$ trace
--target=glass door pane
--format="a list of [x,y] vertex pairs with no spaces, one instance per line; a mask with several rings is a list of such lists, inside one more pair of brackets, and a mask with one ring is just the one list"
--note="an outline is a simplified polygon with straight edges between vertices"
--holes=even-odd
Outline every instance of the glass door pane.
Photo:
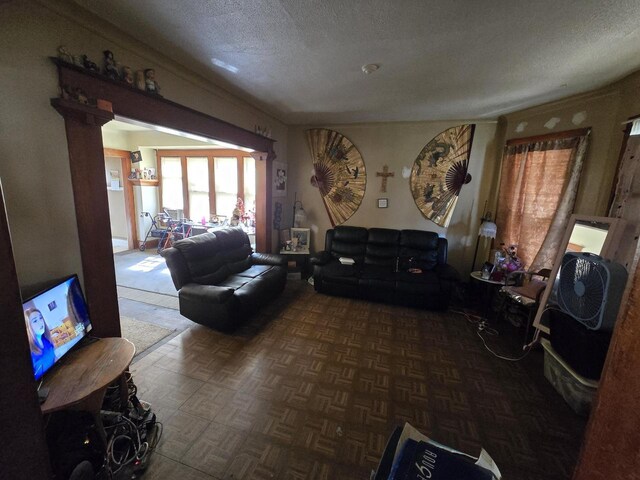
[[161,157],[161,170],[162,196],[162,208],[176,211],[177,218],[181,218],[184,207],[183,194],[181,161],[180,157]]
[[252,157],[243,157],[244,169],[244,192],[245,210],[247,213],[250,211],[255,213],[256,187],[255,159]]
[[215,184],[216,206],[216,215],[222,215],[230,219],[237,202],[238,195],[237,160],[235,157],[214,157]]
[[203,219],[208,222],[210,215],[209,190],[209,178],[208,161],[207,157],[187,157],[187,174],[189,202],[189,215],[191,220],[199,222]]

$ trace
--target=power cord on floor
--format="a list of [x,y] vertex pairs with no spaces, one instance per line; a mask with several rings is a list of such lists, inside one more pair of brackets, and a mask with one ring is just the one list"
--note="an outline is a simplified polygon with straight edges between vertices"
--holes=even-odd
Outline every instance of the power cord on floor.
[[508,357],[494,352],[487,344],[485,339],[482,335],[482,333],[486,333],[488,335],[499,335],[498,330],[491,327],[484,318],[477,315],[471,314],[463,310],[451,310],[452,313],[458,314],[464,316],[468,322],[476,326],[476,333],[481,339],[486,350],[499,359],[507,361],[516,362],[525,358],[531,352],[534,342],[524,347],[525,353],[519,357]]

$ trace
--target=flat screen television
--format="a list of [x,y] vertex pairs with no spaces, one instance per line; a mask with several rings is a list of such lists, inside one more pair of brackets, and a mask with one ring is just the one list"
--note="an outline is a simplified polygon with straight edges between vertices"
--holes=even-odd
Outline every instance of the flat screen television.
[[92,329],[85,299],[78,278],[75,274],[57,282],[52,286],[40,292],[23,302],[23,308],[28,339],[31,351],[31,357],[35,379],[39,379]]

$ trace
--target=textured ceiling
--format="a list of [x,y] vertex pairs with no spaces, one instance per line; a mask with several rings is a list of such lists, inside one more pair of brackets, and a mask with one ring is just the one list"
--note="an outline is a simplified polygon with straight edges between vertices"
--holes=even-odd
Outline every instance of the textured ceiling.
[[[439,0],[271,0],[109,0],[75,0],[80,5],[230,91],[239,94],[289,124],[488,118],[602,86],[640,68],[640,1],[634,0]],[[381,64],[380,70],[369,75],[362,74],[361,66],[370,63]],[[236,74],[212,63],[213,57],[237,69]]]

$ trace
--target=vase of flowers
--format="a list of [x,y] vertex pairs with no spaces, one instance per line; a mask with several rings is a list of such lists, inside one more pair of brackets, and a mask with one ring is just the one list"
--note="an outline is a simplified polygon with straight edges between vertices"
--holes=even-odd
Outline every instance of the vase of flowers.
[[496,251],[494,261],[495,268],[490,279],[497,281],[501,281],[510,273],[524,269],[524,264],[518,256],[517,253],[517,245],[513,244],[507,247],[504,243],[501,243],[500,248]]

